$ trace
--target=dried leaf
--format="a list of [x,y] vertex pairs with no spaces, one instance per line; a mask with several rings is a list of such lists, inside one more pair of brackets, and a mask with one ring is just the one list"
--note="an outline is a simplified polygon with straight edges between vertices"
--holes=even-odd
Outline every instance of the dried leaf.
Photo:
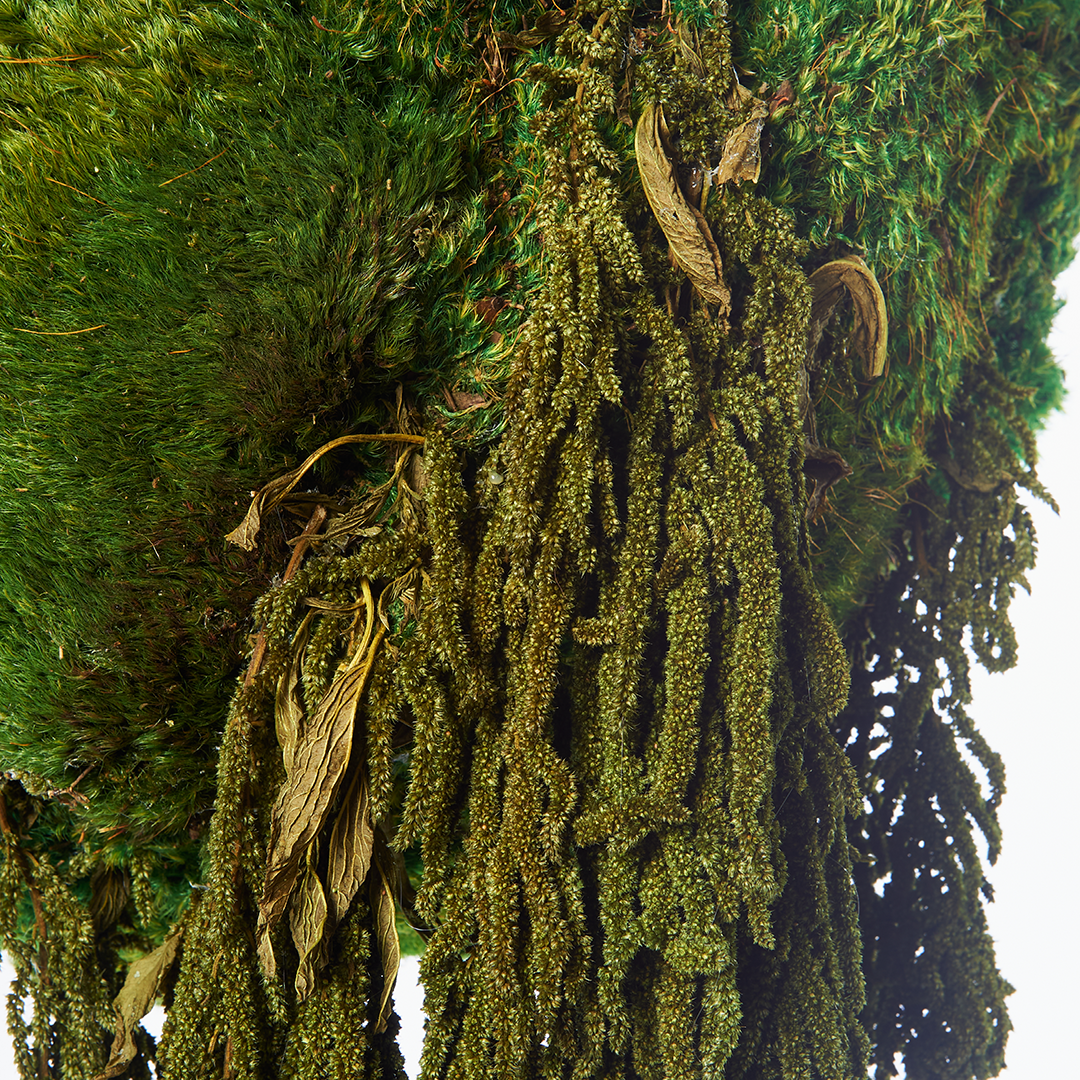
[[371,875],[371,902],[376,940],[381,959],[383,974],[383,987],[377,1015],[374,1024],[374,1033],[384,1032],[392,1009],[392,995],[400,963],[400,946],[396,926],[393,882],[396,875],[392,854],[381,836],[374,852],[378,874]]
[[342,921],[353,898],[367,876],[371,860],[374,837],[374,825],[370,814],[367,782],[363,770],[358,768],[355,772],[343,805],[334,826],[330,842],[327,871],[330,915],[335,927]]
[[314,451],[299,467],[271,481],[255,494],[244,519],[239,526],[226,535],[226,539],[248,551],[253,550],[263,517],[270,512],[285,499],[312,465],[323,455],[344,444],[376,441],[410,443],[424,445],[424,437],[404,434],[386,435],[372,434],[344,436],[333,440]]
[[795,90],[790,80],[784,79],[772,97],[769,102],[768,109],[770,116],[774,115],[779,109],[794,102],[795,100]]
[[475,311],[489,328],[494,326],[498,316],[510,303],[503,298],[495,296],[480,299],[475,305]]
[[821,513],[827,493],[831,487],[841,480],[852,475],[853,471],[851,467],[839,452],[821,446],[806,439],[804,446],[804,459],[803,472],[814,485],[808,497],[805,513],[807,520],[814,521]]
[[276,966],[270,936],[285,910],[296,882],[303,855],[324,824],[349,762],[357,706],[366,686],[385,628],[379,625],[370,646],[357,649],[350,666],[336,678],[302,732],[293,759],[293,771],[287,776],[273,808],[265,878],[258,925],[258,951],[261,964],[268,977],[274,977]]
[[317,973],[322,964],[323,938],[328,916],[328,907],[325,893],[318,875],[309,863],[299,887],[293,897],[290,907],[290,928],[293,942],[299,957],[299,964],[295,978],[295,987],[298,1001],[303,1001],[313,990]]
[[808,340],[808,351],[811,356],[816,347],[825,325],[846,289],[853,301],[855,322],[852,344],[864,361],[864,370],[867,376],[876,377],[884,373],[887,350],[887,315],[883,293],[874,275],[861,258],[854,254],[825,264],[811,274],[810,279],[813,290],[810,330]]
[[491,399],[484,395],[471,392],[457,391],[451,390],[447,387],[443,387],[443,396],[450,411],[457,413],[468,413],[487,406],[491,404]]
[[635,149],[643,188],[651,207],[667,238],[674,258],[707,302],[720,305],[722,315],[730,311],[730,292],[723,280],[721,257],[707,221],[702,213],[688,203],[681,190],[674,165],[665,148],[667,133],[661,105],[650,103],[643,112],[635,131]]
[[293,772],[295,752],[299,740],[304,713],[303,702],[299,685],[303,657],[315,611],[308,613],[295,634],[289,664],[279,679],[275,704],[275,724],[277,739],[282,751],[284,765],[287,777]]
[[559,35],[569,22],[569,16],[561,11],[541,13],[532,27],[515,34],[500,31],[495,36],[504,48],[522,51],[529,51],[541,44]]
[[723,184],[732,180],[738,185],[743,180],[757,181],[760,174],[760,137],[769,109],[765,102],[753,96],[749,90],[736,82],[728,105],[734,110],[748,109],[748,118],[728,134],[725,141],[720,162],[716,169],[714,184]]
[[123,987],[112,1003],[117,1017],[117,1027],[108,1062],[104,1071],[96,1076],[93,1080],[110,1080],[124,1073],[138,1051],[133,1036],[134,1027],[151,1010],[175,961],[184,931],[182,927],[171,932],[156,950],[130,965]]
[[698,82],[703,82],[706,77],[706,68],[700,54],[700,43],[696,28],[682,18],[676,17],[675,38],[682,62],[687,66]]

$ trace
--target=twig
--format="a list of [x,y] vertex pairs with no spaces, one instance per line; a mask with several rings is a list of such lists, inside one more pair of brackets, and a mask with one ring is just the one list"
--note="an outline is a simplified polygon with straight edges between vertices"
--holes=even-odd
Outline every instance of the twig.
[[1045,141],[1041,133],[1041,127],[1038,118],[1022,85],[1019,85],[1019,88],[1024,97],[1030,112],[1036,124],[1037,133],[1040,141],[1045,145]]
[[225,0],[225,3],[232,8],[239,14],[261,28],[266,30],[266,26],[244,12],[229,0]]
[[999,94],[992,104],[983,121],[984,125],[988,124],[994,112],[1009,90],[1015,82],[1014,77]]
[[198,171],[202,168],[216,160],[228,151],[229,147],[227,147],[220,152],[198,166],[180,174],[158,185],[159,188],[166,186],[177,180],[194,173]]
[[64,182],[62,182],[50,177],[46,177],[47,181],[74,191],[79,194],[90,199],[111,210],[114,209],[108,204],[84,191]]

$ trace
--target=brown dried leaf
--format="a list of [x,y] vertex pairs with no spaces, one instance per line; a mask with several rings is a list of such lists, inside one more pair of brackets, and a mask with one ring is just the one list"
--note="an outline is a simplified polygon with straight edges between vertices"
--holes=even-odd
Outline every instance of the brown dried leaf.
[[379,441],[408,443],[423,445],[424,437],[404,434],[390,435],[373,434],[344,436],[333,440],[314,451],[299,467],[271,481],[255,494],[244,519],[239,526],[226,535],[226,539],[248,551],[253,550],[263,516],[269,513],[286,498],[307,471],[321,456],[344,444]]
[[378,875],[371,875],[371,902],[376,940],[382,964],[384,982],[374,1029],[375,1034],[385,1031],[392,1008],[392,994],[400,963],[400,947],[396,926],[393,882],[396,875],[392,854],[380,835],[375,851],[375,859]]
[[290,907],[290,928],[293,942],[299,957],[299,964],[295,978],[295,986],[298,1002],[304,1000],[314,988],[316,974],[322,965],[323,937],[327,922],[328,912],[327,899],[318,875],[309,863],[299,887],[293,897]]
[[343,805],[334,826],[330,843],[327,871],[330,915],[334,926],[342,921],[352,900],[367,876],[371,860],[374,837],[374,824],[371,819],[366,778],[362,769],[357,768],[355,772]]
[[813,291],[811,318],[808,345],[811,355],[816,348],[825,325],[846,290],[853,300],[855,323],[852,344],[863,359],[865,375],[876,378],[885,371],[888,337],[887,314],[883,293],[873,273],[859,256],[850,255],[825,264],[809,275]]
[[569,16],[561,11],[540,13],[533,26],[518,33],[499,32],[495,35],[504,48],[522,51],[529,51],[546,41],[558,36],[569,22]]
[[124,985],[112,1004],[117,1017],[117,1028],[109,1059],[104,1071],[96,1076],[93,1080],[110,1080],[124,1073],[138,1051],[133,1036],[134,1027],[153,1007],[162,986],[175,962],[184,931],[182,927],[172,931],[157,949],[129,966]]
[[503,297],[494,296],[483,298],[476,302],[475,307],[476,312],[488,327],[494,327],[498,316],[509,304]]
[[275,724],[277,739],[282,751],[284,765],[287,777],[293,772],[296,748],[299,741],[304,714],[303,702],[299,684],[304,651],[307,645],[310,627],[316,612],[312,611],[306,615],[294,637],[292,651],[288,666],[279,679],[275,703]]
[[673,257],[708,303],[720,305],[722,315],[730,310],[730,292],[723,280],[721,256],[704,215],[688,203],[681,190],[674,165],[665,148],[667,133],[661,105],[650,102],[642,113],[635,132],[635,149],[643,188],[652,209],[668,240]]
[[727,135],[714,181],[718,185],[733,180],[738,184],[743,180],[757,181],[760,174],[760,139],[765,119],[770,111],[764,101],[754,97],[750,91],[736,82],[728,105],[734,110],[748,109],[748,118]]
[[491,405],[491,399],[484,395],[470,392],[451,390],[447,387],[443,387],[443,396],[449,409],[456,413],[467,413]]
[[794,102],[796,96],[794,88],[790,80],[784,79],[771,98],[769,102],[768,110],[770,116],[774,115],[779,109]]
[[268,977],[274,977],[276,966],[270,935],[284,912],[295,884],[303,855],[324,824],[348,764],[351,748],[357,707],[366,685],[385,627],[378,626],[370,647],[358,649],[349,667],[336,678],[303,731],[294,755],[293,772],[287,776],[273,808],[265,878],[258,925],[258,949],[260,961]]
[[820,515],[829,489],[839,481],[853,474],[851,467],[839,452],[821,446],[806,439],[804,446],[804,459],[803,472],[812,483],[812,488],[808,497],[805,513],[807,520],[814,521]]

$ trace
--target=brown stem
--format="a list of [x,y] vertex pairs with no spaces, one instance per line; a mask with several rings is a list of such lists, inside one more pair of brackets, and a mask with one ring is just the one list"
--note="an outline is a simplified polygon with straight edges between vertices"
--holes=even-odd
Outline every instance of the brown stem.
[[[327,517],[327,510],[321,505],[316,507],[303,531],[297,540],[282,581],[288,581],[295,573],[310,543],[311,539],[318,531]],[[265,629],[260,629],[244,681],[244,688],[249,687],[260,670],[265,654],[267,645]]]

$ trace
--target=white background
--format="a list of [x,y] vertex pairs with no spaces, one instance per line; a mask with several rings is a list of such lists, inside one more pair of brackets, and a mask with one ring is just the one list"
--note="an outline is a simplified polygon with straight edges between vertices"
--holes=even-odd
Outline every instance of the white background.
[[[1075,687],[1080,658],[1080,636],[1076,631],[1080,594],[1080,404],[1071,399],[1062,414],[1055,414],[1040,438],[1039,475],[1061,506],[1060,518],[1038,502],[1032,506],[1039,538],[1038,565],[1030,577],[1033,596],[1020,592],[1011,609],[1020,644],[1020,663],[1010,673],[991,675],[976,669],[972,715],[992,746],[1004,756],[1008,790],[1001,813],[1004,835],[1003,854],[989,875],[997,896],[988,913],[1002,972],[1017,989],[1009,1004],[1015,1029],[1008,1043],[1006,1076],[1013,1080],[1065,1077],[1076,1074],[1075,1031],[1077,1009],[1076,972],[1080,970],[1076,817],[1080,763],[1080,716]],[[1059,316],[1050,342],[1072,388],[1080,386],[1080,260],[1058,280],[1059,293],[1072,301]],[[407,957],[396,996],[405,1027],[402,1042],[410,1075],[418,1074],[421,996],[416,986],[416,961]],[[8,1041],[0,1053],[0,1080],[16,1078]],[[3,982],[5,997],[8,974],[5,960]]]

